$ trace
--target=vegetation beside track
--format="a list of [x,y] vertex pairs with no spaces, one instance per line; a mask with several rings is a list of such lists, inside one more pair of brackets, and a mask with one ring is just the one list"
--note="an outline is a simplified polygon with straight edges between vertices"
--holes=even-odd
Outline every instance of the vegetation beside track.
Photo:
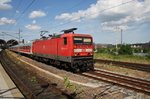
[[95,53],[94,56],[94,58],[99,59],[104,59],[118,61],[122,61],[136,63],[150,64],[150,59],[146,57],[142,56],[138,56],[128,55],[117,55],[105,53]]
[[106,48],[97,48],[95,53],[94,58],[100,59],[104,59],[118,61],[130,62],[135,63],[141,63],[150,64],[150,48],[134,48],[130,46],[132,45],[119,45],[117,49],[115,46]]

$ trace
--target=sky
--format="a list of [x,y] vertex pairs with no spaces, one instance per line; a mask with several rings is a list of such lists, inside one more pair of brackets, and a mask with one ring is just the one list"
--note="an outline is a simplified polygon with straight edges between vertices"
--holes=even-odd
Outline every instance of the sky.
[[0,39],[3,39],[7,40],[12,39],[18,39],[19,35],[18,34],[20,28],[21,39],[28,41],[40,38],[40,32],[45,30],[49,32],[45,35],[56,33],[59,34],[61,30],[72,28],[79,28],[74,33],[85,34],[92,34],[95,43],[112,44],[121,43],[121,29],[122,33],[123,43],[127,44],[136,43],[142,43],[149,42],[150,40],[150,0],[60,0],[4,0],[0,0]]

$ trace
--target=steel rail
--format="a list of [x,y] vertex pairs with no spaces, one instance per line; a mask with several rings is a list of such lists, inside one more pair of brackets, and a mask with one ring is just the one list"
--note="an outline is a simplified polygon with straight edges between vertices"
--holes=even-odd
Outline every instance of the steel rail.
[[100,70],[102,71],[95,71],[84,73],[78,74],[80,75],[94,79],[102,81],[116,84],[120,86],[125,87],[130,89],[135,90],[139,92],[140,92],[150,95],[150,82],[146,80],[136,78],[132,77],[125,76],[121,75],[108,72],[104,71]]
[[136,63],[126,62],[116,61],[110,60],[98,59],[94,59],[95,62],[100,63],[111,64],[116,65],[122,67],[128,68],[136,70],[142,70],[140,71],[150,72],[150,64],[144,64]]
[[110,72],[109,71],[99,70],[101,69],[96,69],[95,72],[107,74],[114,76],[123,78],[124,79],[135,81],[140,82],[140,83],[145,85],[146,86],[150,86],[150,81],[142,79],[129,76],[119,74]]

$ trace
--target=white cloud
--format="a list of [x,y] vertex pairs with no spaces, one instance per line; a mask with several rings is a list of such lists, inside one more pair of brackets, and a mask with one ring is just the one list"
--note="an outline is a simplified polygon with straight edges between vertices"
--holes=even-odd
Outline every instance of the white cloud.
[[107,25],[103,25],[105,26],[102,26],[102,30],[108,31],[112,31],[117,32],[121,30],[121,29],[125,30],[129,28],[127,25],[121,25],[117,26],[113,25],[114,26],[110,25],[111,26]]
[[3,17],[1,18],[0,19],[0,25],[13,24],[17,23],[16,22],[16,20],[5,18],[7,17]]
[[8,3],[12,1],[10,0],[0,0],[0,10],[7,10],[12,9],[12,6],[9,4]]
[[45,14],[44,12],[39,10],[40,11],[32,11],[29,16],[29,18],[33,18],[31,19],[36,18],[46,16],[46,12]]
[[[91,6],[85,10],[79,10],[78,12],[68,13],[64,13],[60,15],[58,15],[54,18],[56,19],[69,20],[77,20],[83,18],[91,19],[96,18],[101,15],[102,12],[108,8],[109,8],[115,5],[120,4],[121,4],[121,0],[120,1],[118,0],[98,0],[96,4],[89,5]],[[113,13],[111,12],[115,13],[119,13],[123,12],[121,10],[117,8],[114,8],[109,12]],[[107,13],[104,14],[111,14],[107,12]]]
[[99,0],[94,4],[90,5],[90,7],[85,10],[80,10],[76,12],[70,13],[62,13],[61,15],[57,15],[55,18],[55,19],[64,20],[73,21],[77,21],[82,19],[87,20],[96,19],[96,17],[99,21],[101,25],[102,26],[106,28],[104,29],[109,29],[115,27],[113,26],[117,26],[122,27],[127,29],[129,26],[130,25],[136,25],[133,23],[139,23],[150,22],[150,0],[146,0],[138,2],[140,1],[136,0],[130,0],[126,1],[122,0]]
[[60,19],[67,20],[76,21],[80,21],[83,16],[85,16],[85,13],[82,11],[78,11],[78,13],[74,13],[70,14],[68,13],[64,13],[59,16],[56,16],[55,19]]
[[38,30],[42,28],[38,25],[34,24],[29,24],[25,26],[27,29],[32,30]]

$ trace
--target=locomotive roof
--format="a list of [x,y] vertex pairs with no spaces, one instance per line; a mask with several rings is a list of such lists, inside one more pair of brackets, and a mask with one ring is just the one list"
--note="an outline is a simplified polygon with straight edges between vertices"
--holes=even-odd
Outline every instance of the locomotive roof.
[[69,32],[74,33],[75,30],[77,30],[77,28],[69,28],[71,29],[62,30],[61,32],[67,33],[71,33]]
[[33,40],[33,42],[36,41],[45,40],[57,38],[68,36],[71,36],[69,37],[74,36],[85,36],[83,37],[87,36],[85,37],[91,37],[91,35],[89,34],[82,34],[70,33],[63,33],[65,34],[60,34],[54,35],[51,37],[44,38]]
[[89,34],[83,34],[71,33],[66,33],[62,34],[58,34],[52,37],[53,38],[57,38],[67,36],[84,36],[91,37],[91,35]]
[[67,34],[60,35],[63,37],[64,36],[86,36],[91,37],[91,35],[89,34],[78,34],[74,33],[76,34],[69,33]]

